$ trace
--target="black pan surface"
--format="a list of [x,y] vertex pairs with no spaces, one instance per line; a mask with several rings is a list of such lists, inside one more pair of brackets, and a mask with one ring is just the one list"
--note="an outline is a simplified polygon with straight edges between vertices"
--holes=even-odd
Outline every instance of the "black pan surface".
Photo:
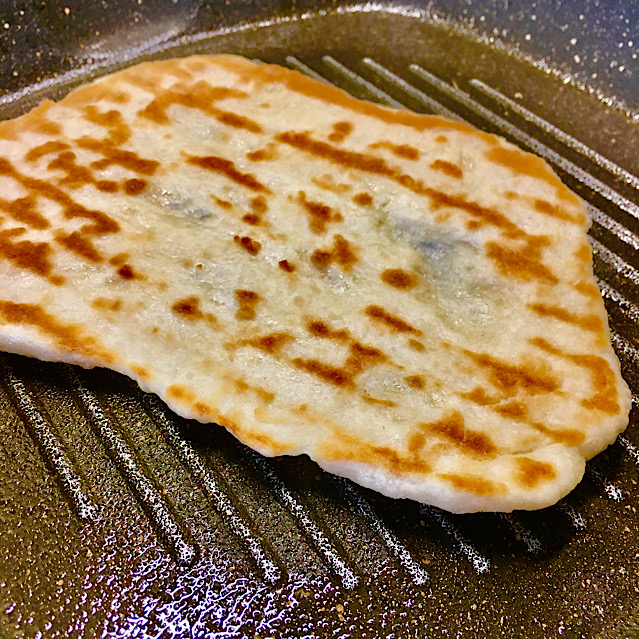
[[[639,637],[639,439],[636,404],[626,434],[590,463],[582,484],[558,505],[535,513],[452,515],[416,503],[388,499],[325,473],[306,458],[261,459],[221,429],[180,419],[121,376],[3,355],[0,359],[0,637],[204,637],[208,638],[273,637],[562,637],[612,639]],[[639,64],[639,4],[626,2],[461,2],[318,3],[313,2],[75,1],[0,3],[1,118],[15,117],[47,97],[58,98],[79,84],[138,60],[208,52],[234,53],[295,68],[342,87],[358,97],[461,118],[543,155],[590,206],[596,271],[610,316],[613,340],[632,391],[639,394]]]

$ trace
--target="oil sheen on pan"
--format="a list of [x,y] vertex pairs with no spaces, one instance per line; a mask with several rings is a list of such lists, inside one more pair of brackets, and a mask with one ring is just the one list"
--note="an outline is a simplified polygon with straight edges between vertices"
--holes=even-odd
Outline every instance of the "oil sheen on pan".
[[265,455],[307,454],[324,468],[393,497],[411,498],[455,512],[538,509],[555,503],[581,480],[586,460],[610,445],[627,424],[631,398],[610,343],[606,312],[594,279],[587,233],[590,222],[580,199],[566,188],[544,162],[498,138],[454,121],[375,106],[288,70],[228,56],[201,56],[137,65],[76,90],[57,104],[46,102],[26,116],[0,124],[0,348],[10,352],[89,367],[107,367],[131,377],[181,415],[224,426],[243,442]]

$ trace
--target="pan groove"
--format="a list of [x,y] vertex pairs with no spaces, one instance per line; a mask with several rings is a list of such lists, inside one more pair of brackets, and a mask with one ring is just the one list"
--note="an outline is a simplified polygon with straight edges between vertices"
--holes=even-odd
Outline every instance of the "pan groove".
[[625,296],[612,287],[606,282],[600,278],[597,278],[597,283],[603,298],[614,302],[617,308],[633,322],[635,323],[639,322],[639,307],[626,298]]
[[189,472],[214,506],[244,545],[260,570],[266,582],[274,584],[283,578],[283,570],[273,558],[275,554],[271,548],[267,548],[254,529],[249,517],[241,513],[236,505],[240,502],[225,482],[209,467],[204,462],[193,448],[179,433],[176,427],[156,398],[146,395],[142,401],[158,429],[162,432],[184,466]]
[[564,513],[569,519],[574,530],[580,532],[586,529],[587,524],[585,518],[582,513],[578,511],[564,499],[564,500],[557,505],[557,509]]
[[457,548],[470,562],[477,573],[482,574],[489,572],[491,568],[491,563],[489,559],[483,556],[461,532],[450,519],[447,515],[435,507],[425,506],[424,513],[438,524],[454,542]]
[[469,83],[483,93],[514,112],[527,121],[541,129],[548,135],[587,158],[616,177],[621,179],[628,184],[639,190],[639,178],[585,144],[571,136],[549,122],[530,111],[517,102],[509,98],[500,92],[481,81],[476,79],[471,79]]
[[412,556],[406,547],[384,523],[368,502],[355,487],[341,477],[331,476],[332,481],[341,491],[355,510],[377,534],[381,538],[388,549],[396,558],[410,577],[414,584],[420,586],[426,584],[430,578],[427,573]]
[[403,108],[403,105],[378,87],[350,69],[337,60],[332,57],[327,55],[322,58],[323,63],[342,76],[346,81],[367,91],[378,101],[389,106],[397,108]]
[[292,68],[318,81],[331,86],[336,86],[327,79],[315,71],[297,58],[290,55],[285,58],[287,64]]
[[625,450],[629,457],[639,466],[639,448],[630,442],[624,435],[620,435],[617,440]]
[[464,121],[461,117],[430,96],[424,93],[392,72],[375,60],[371,58],[365,58],[361,61],[380,77],[392,84],[415,99],[424,107],[431,112],[455,121]]
[[528,553],[535,556],[546,552],[545,544],[530,531],[516,516],[511,513],[504,513],[500,516],[504,519],[515,534],[516,538],[523,543]]
[[135,453],[124,437],[108,419],[94,392],[85,384],[71,367],[65,366],[68,377],[74,390],[74,395],[87,416],[90,424],[102,442],[109,456],[125,479],[142,507],[149,517],[152,524],[159,533],[159,539],[165,544],[181,565],[190,566],[197,560],[198,548],[191,539],[191,535],[185,525],[167,502],[162,497],[160,491],[146,473],[141,462],[136,457]]
[[594,192],[602,196],[621,210],[639,220],[639,208],[636,204],[544,144],[477,102],[464,92],[457,88],[445,82],[419,65],[411,64],[409,68],[416,75],[429,84],[447,95],[460,104],[489,121],[507,134],[532,150]]
[[335,541],[331,540],[327,534],[322,530],[309,510],[295,498],[293,494],[270,466],[266,459],[248,449],[245,453],[253,466],[257,469],[280,500],[286,507],[296,521],[301,530],[306,534],[311,541],[313,546],[338,578],[346,589],[353,589],[360,583],[360,578],[356,571],[350,566],[344,552],[339,550]]
[[598,484],[600,484],[604,491],[606,497],[616,502],[620,502],[624,500],[624,493],[618,485],[605,477],[604,473],[595,468],[591,464],[586,467],[586,473],[590,476],[595,479]]
[[0,375],[2,379],[4,388],[8,390],[19,413],[24,423],[49,467],[57,477],[63,493],[70,497],[76,513],[80,519],[89,521],[94,520],[98,517],[99,509],[90,495],[81,473],[74,463],[64,443],[55,430],[52,419],[38,407],[37,403],[27,389],[23,381],[16,377],[10,367],[0,362]]
[[625,261],[594,238],[591,237],[590,239],[595,255],[604,261],[617,272],[621,276],[630,280],[635,286],[639,287],[639,270]]

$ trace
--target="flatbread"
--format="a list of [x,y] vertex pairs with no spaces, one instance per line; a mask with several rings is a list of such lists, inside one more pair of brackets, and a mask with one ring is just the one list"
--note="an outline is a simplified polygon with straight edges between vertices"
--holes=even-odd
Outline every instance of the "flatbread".
[[454,121],[375,106],[288,70],[228,56],[196,57],[137,65],[74,91],[58,104],[46,102],[26,116],[0,124],[0,349],[43,359],[110,368],[131,377],[182,416],[223,425],[241,441],[265,455],[307,454],[323,468],[390,496],[410,498],[456,512],[537,509],[554,503],[580,482],[586,460],[608,446],[627,425],[631,398],[611,346],[605,309],[594,279],[586,233],[590,223],[581,201],[565,187],[543,161],[498,138]]

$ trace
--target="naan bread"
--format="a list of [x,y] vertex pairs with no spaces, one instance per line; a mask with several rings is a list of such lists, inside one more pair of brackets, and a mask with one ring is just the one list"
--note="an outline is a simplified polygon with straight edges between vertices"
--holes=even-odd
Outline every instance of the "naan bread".
[[198,57],[137,65],[76,90],[58,104],[47,102],[27,115],[0,125],[0,349],[43,359],[106,367],[130,376],[183,416],[223,425],[246,444],[266,455],[307,454],[324,468],[391,496],[411,498],[457,512],[535,509],[555,503],[581,480],[585,461],[610,444],[627,423],[631,398],[610,343],[605,309],[594,280],[584,207],[540,159],[522,152],[501,139],[459,123],[367,104],[291,71],[236,57]]

